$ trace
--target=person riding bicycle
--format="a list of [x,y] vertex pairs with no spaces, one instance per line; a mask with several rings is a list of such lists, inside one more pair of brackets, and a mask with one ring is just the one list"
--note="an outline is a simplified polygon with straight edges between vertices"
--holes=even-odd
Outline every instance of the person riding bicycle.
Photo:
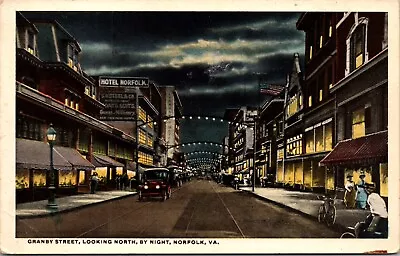
[[380,233],[379,237],[387,238],[388,234],[388,214],[385,202],[379,194],[375,193],[375,183],[366,183],[365,186],[368,196],[367,203],[369,206],[371,213],[366,219],[364,223],[363,227],[360,231],[359,237],[363,237],[368,238],[377,237],[377,233]]

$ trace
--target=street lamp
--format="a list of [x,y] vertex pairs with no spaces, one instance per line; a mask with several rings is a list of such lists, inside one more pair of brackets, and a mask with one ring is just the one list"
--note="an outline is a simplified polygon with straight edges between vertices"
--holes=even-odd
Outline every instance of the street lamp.
[[56,132],[54,128],[53,129],[52,124],[51,123],[47,131],[47,140],[50,146],[50,183],[48,187],[49,192],[49,196],[47,206],[47,208],[53,209],[57,209],[59,207],[58,206],[55,201],[55,171],[53,165],[53,144],[56,138]]

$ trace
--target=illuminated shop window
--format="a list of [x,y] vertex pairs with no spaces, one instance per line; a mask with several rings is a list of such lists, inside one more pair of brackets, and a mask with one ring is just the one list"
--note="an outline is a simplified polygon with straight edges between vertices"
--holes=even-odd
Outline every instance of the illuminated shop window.
[[34,170],[33,173],[33,186],[36,187],[46,187],[46,175],[47,171],[45,170]]
[[[148,124],[149,128],[151,128],[151,130],[154,126],[153,125],[153,120],[149,115],[148,117],[148,121],[146,122],[150,122]],[[177,126],[177,129],[179,129],[179,126]]]
[[[98,175],[99,183],[105,183],[107,180],[107,167],[97,167],[96,166],[95,171]],[[92,173],[93,175],[93,170]]]
[[59,186],[62,187],[67,187],[76,186],[77,176],[76,170],[59,170]]
[[29,188],[29,179],[30,175],[29,174],[29,170],[27,169],[20,169],[16,171],[15,181],[16,183],[16,189],[22,189]]
[[287,156],[293,156],[302,154],[302,134],[301,134],[288,139],[287,138],[286,147],[286,152]]

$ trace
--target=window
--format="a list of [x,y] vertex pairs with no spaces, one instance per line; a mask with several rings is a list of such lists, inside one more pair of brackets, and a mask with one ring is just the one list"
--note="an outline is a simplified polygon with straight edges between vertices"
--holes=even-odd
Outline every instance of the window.
[[68,66],[69,66],[76,71],[78,71],[78,51],[74,45],[73,44],[69,44],[68,47]]
[[311,107],[312,105],[312,98],[311,94],[308,98],[308,107]]
[[356,28],[351,37],[350,48],[350,67],[351,71],[355,70],[356,69],[362,65],[365,61],[365,33],[366,25],[362,24]]
[[16,171],[15,181],[16,183],[16,189],[20,189],[29,188],[29,182],[30,176],[29,169],[20,169]]
[[153,147],[153,137],[152,136],[148,136],[147,139],[147,145],[151,147]]
[[321,88],[319,91],[319,101],[322,101],[323,99],[323,91]]
[[33,55],[35,55],[35,35],[30,31],[27,32],[28,36],[27,46],[26,48],[29,53]]
[[145,111],[140,107],[139,108],[139,119],[143,121],[144,122],[146,122],[146,116],[147,116]]
[[325,121],[317,124],[306,129],[305,141],[306,145],[306,153],[308,153],[328,151],[332,150],[332,124],[331,120],[333,119],[329,119]]
[[146,143],[146,135],[144,131],[140,130],[139,131],[139,143],[145,145]]
[[[148,118],[148,123],[149,121],[148,125],[150,129],[151,127],[151,129],[155,126],[153,124],[153,120],[149,115]],[[179,130],[179,126],[176,126],[177,130]]]
[[46,177],[47,171],[45,170],[35,170],[37,169],[33,170],[33,186],[36,187],[46,187]]
[[76,170],[59,170],[59,186],[62,187],[66,187],[75,186],[77,181],[77,174]]
[[332,66],[330,65],[327,70],[327,81],[329,89],[333,87],[332,74]]
[[364,136],[365,136],[365,109],[363,108],[361,109],[359,109],[353,112],[352,117],[352,138],[358,138]]
[[310,46],[309,55],[309,60],[311,60],[313,55],[313,48],[314,47]]
[[302,134],[299,135],[294,137],[293,137],[287,140],[286,151],[286,153],[287,157],[292,156],[298,155],[302,154]]

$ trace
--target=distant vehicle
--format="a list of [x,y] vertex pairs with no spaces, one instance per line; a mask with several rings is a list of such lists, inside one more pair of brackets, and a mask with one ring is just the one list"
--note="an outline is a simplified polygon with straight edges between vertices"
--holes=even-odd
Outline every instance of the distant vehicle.
[[251,183],[249,179],[245,178],[241,180],[240,180],[238,184],[239,187],[247,187],[251,186]]
[[138,185],[139,200],[143,200],[144,197],[160,197],[164,201],[171,197],[170,171],[166,168],[151,168],[144,171],[143,176],[143,184]]

